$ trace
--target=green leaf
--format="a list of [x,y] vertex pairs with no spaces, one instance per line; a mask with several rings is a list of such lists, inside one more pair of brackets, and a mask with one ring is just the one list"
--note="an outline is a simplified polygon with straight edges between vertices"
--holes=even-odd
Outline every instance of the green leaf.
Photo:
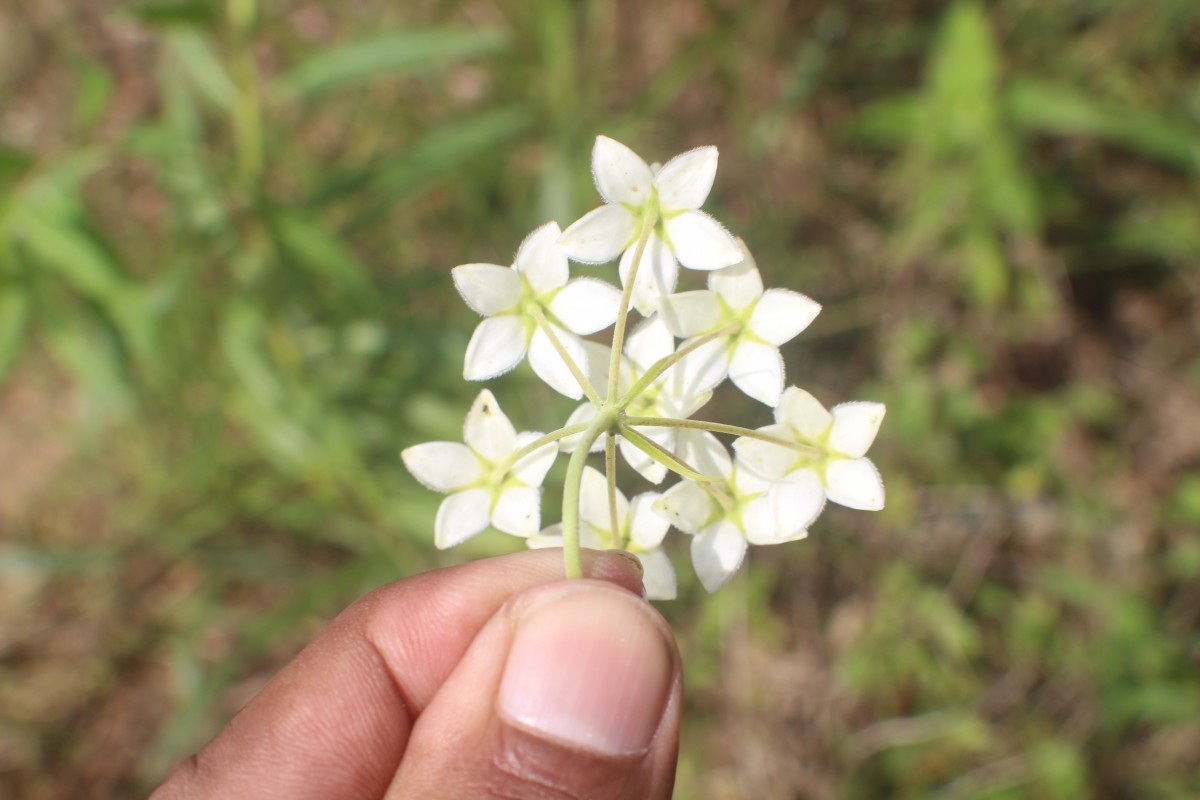
[[194,25],[201,26],[215,24],[220,18],[219,6],[214,2],[203,0],[196,0],[192,2],[156,2],[139,5],[132,9],[130,13],[136,20],[149,25]]
[[495,146],[524,129],[532,121],[525,109],[508,109],[472,118],[432,131],[413,148],[402,155],[381,165],[375,176],[374,185],[394,199],[406,196],[460,164],[469,157],[492,150]]
[[266,331],[266,323],[258,309],[246,302],[235,302],[230,308],[224,320],[221,332],[221,342],[225,359],[242,385],[258,404],[270,406],[280,402],[284,394],[281,381],[269,364],[261,351],[261,343]]
[[1187,196],[1180,198],[1153,196],[1139,199],[1118,223],[1116,240],[1119,245],[1133,249],[1156,254],[1185,263],[1200,263],[1200,225],[1196,225],[1200,217],[1200,197]]
[[986,14],[976,3],[960,2],[953,7],[942,23],[930,64],[926,97],[925,135],[929,137],[935,153],[952,153],[963,147],[976,147],[994,135],[996,120],[995,100],[998,82],[998,54],[992,38]]
[[967,288],[974,305],[989,309],[996,309],[1002,304],[1008,292],[1009,269],[998,241],[992,231],[973,228],[968,233],[963,245],[963,263],[966,273]]
[[29,315],[30,304],[28,294],[17,287],[10,287],[0,289],[0,383],[2,383],[13,363],[24,341]]
[[1105,104],[1071,89],[1035,81],[1024,81],[1013,86],[1005,97],[1008,113],[1015,126],[1036,133],[1069,136],[1093,136],[1195,174],[1200,172],[1200,134],[1191,126],[1177,123],[1141,109]]
[[86,130],[98,123],[106,110],[113,93],[114,83],[111,73],[101,63],[87,59],[79,59],[75,64],[76,90],[74,101],[73,121],[76,128]]
[[229,112],[233,107],[239,93],[235,83],[205,38],[194,30],[180,29],[171,32],[167,39],[168,48],[189,79],[209,101],[222,111]]
[[848,132],[852,138],[881,145],[899,145],[909,140],[919,124],[921,112],[921,105],[919,99],[913,96],[894,96],[882,99],[866,107],[853,121]]
[[122,292],[121,279],[105,253],[93,242],[72,225],[31,213],[22,215],[16,228],[17,239],[22,243],[43,263],[58,273],[80,292],[102,303],[109,303]]
[[22,190],[15,203],[14,216],[24,218],[26,214],[37,213],[45,217],[69,218],[79,213],[81,206],[81,184],[105,163],[106,153],[101,147],[81,147],[39,171]]
[[88,234],[73,224],[43,217],[35,213],[19,215],[14,233],[38,261],[65,279],[75,290],[95,301],[103,308],[110,322],[120,331],[124,342],[137,357],[148,361],[155,348],[155,323],[149,307],[137,286],[126,279],[108,253]]
[[433,29],[423,31],[395,33],[371,40],[354,42],[318,53],[277,78],[273,84],[274,91],[284,95],[310,96],[363,83],[379,75],[409,73],[436,68],[448,63],[495,53],[504,48],[508,38],[501,30]]
[[474,157],[495,152],[502,144],[533,124],[532,115],[524,108],[510,108],[470,118],[432,131],[411,149],[350,174],[327,186],[319,193],[318,202],[327,202],[347,196],[370,192],[375,193],[368,211],[353,220],[348,227],[355,228],[372,224],[393,206],[409,199]]
[[64,367],[84,389],[86,403],[85,410],[95,424],[111,416],[120,415],[127,411],[131,404],[126,377],[111,331],[80,314],[69,314],[45,315],[46,324],[40,327],[45,331],[50,350]]
[[315,219],[281,209],[274,217],[274,225],[280,242],[290,257],[299,265],[317,275],[329,278],[344,289],[364,290],[369,284],[368,269],[356,259],[346,244],[335,234],[327,230]]
[[3,188],[24,174],[33,162],[33,158],[22,151],[6,146],[0,145],[0,188]]

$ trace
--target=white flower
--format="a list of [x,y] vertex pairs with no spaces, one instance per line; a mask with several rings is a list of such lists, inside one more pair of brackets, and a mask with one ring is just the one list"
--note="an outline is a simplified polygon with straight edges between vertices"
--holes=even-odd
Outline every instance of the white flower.
[[553,221],[534,230],[519,247],[512,267],[484,264],[464,264],[451,270],[455,286],[469,306],[486,317],[476,328],[466,350],[464,377],[469,380],[487,380],[515,368],[528,353],[530,365],[538,376],[556,391],[578,400],[584,391],[538,321],[543,317],[557,340],[582,373],[587,374],[587,357],[578,335],[590,334],[614,324],[621,296],[615,287],[597,279],[579,278],[568,282],[568,258],[556,244],[561,231]]
[[[617,528],[614,532],[608,497],[607,480],[601,472],[589,466],[583,471],[580,495],[580,546],[596,549],[614,549],[624,543],[626,550],[638,558],[643,568],[643,584],[650,599],[661,600],[674,599],[677,593],[675,573],[669,560],[659,547],[670,525],[666,519],[653,512],[652,507],[661,495],[650,492],[639,494],[630,501],[619,490],[615,493]],[[555,525],[526,541],[531,548],[562,546],[561,525]]]
[[558,242],[572,259],[586,263],[606,263],[624,252],[619,271],[624,284],[631,269],[638,239],[650,214],[656,219],[638,271],[632,297],[633,306],[645,317],[652,313],[659,297],[674,291],[679,264],[691,269],[710,270],[730,266],[741,258],[735,241],[715,219],[698,210],[709,194],[715,175],[719,153],[715,147],[700,147],[677,156],[660,168],[654,169],[626,146],[605,136],[598,136],[594,145],[592,166],[595,184],[605,203],[569,226]]
[[758,429],[761,433],[800,445],[805,449],[792,448],[749,437],[741,437],[733,443],[739,459],[746,468],[770,481],[809,481],[814,474],[824,486],[829,500],[847,507],[864,510],[878,510],[884,507],[885,496],[882,480],[873,463],[864,456],[874,440],[886,412],[885,405],[873,402],[854,402],[841,404],[828,411],[810,394],[796,387],[788,387],[775,411],[776,424]]
[[691,291],[660,298],[659,313],[674,336],[688,338],[731,326],[733,330],[724,338],[724,363],[732,382],[748,395],[770,406],[777,405],[784,385],[784,365],[778,347],[795,337],[813,321],[821,309],[821,305],[802,294],[785,289],[771,289],[764,292],[761,277],[753,257],[739,239],[744,260],[735,265],[709,274],[708,290]]
[[679,435],[678,457],[702,474],[720,477],[710,482],[682,481],[664,493],[654,508],[680,530],[693,536],[691,554],[696,573],[707,590],[713,592],[726,582],[742,563],[748,544],[768,545],[801,539],[807,536],[807,527],[819,513],[822,500],[818,487],[816,498],[812,496],[812,489],[801,484],[781,484],[782,491],[774,493],[772,484],[739,467],[716,438],[708,431],[684,430]]
[[514,463],[512,456],[542,435],[536,432],[517,433],[489,390],[484,390],[478,395],[464,422],[464,444],[453,442],[430,442],[409,447],[402,452],[403,461],[413,476],[429,489],[449,494],[438,509],[435,524],[435,542],[438,548],[444,549],[460,543],[485,529],[489,523],[499,530],[520,537],[535,536],[540,526],[540,485],[558,453],[553,443],[540,447]]

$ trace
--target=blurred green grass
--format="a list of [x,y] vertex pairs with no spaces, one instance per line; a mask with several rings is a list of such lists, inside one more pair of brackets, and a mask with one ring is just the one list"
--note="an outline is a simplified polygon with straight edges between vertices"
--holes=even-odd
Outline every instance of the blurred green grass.
[[[451,554],[431,549],[436,497],[413,484],[396,457],[405,444],[455,435],[474,389],[458,377],[473,318],[451,290],[448,268],[469,261],[507,262],[523,234],[548,218],[566,224],[595,203],[587,167],[592,136],[605,132],[660,160],[693,145],[719,144],[723,158],[711,207],[752,246],[767,281],[811,294],[827,309],[786,352],[790,378],[829,403],[860,397],[887,402],[890,413],[873,454],[888,481],[889,509],[878,515],[828,512],[805,543],[754,551],[751,568],[715,597],[704,596],[676,543],[682,599],[663,607],[682,640],[689,688],[678,797],[1183,798],[1200,795],[1200,351],[1195,298],[1200,287],[1200,9],[1191,1],[1072,3],[684,2],[382,3],[330,6],[293,0],[0,3],[0,706],[0,795],[26,798],[143,795],[175,761],[198,747],[340,608],[374,584],[518,545],[492,533]],[[520,370],[494,387],[520,426],[543,428],[570,409]],[[719,413],[759,425],[765,411],[726,395]]]

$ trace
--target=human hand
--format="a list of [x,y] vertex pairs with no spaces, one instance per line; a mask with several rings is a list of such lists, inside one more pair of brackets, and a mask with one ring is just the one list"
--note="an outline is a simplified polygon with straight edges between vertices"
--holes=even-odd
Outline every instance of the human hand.
[[562,581],[562,553],[540,549],[418,575],[383,587],[354,602],[287,666],[203,750],[175,770],[151,800],[186,798],[581,798],[670,798],[677,757],[681,688],[679,655],[667,622],[643,600],[639,569],[632,559],[615,552],[585,551],[585,580]]

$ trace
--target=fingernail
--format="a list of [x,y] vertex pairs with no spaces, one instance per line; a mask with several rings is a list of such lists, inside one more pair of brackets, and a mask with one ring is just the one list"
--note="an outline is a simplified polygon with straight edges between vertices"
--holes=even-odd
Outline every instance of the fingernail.
[[637,571],[639,578],[643,578],[645,573],[644,567],[640,559],[634,554],[624,550],[613,550],[612,552],[628,561]]
[[498,699],[500,712],[525,730],[605,755],[623,755],[641,752],[649,746],[666,706],[673,676],[673,652],[649,606],[628,593],[593,587],[581,587],[565,594],[549,596],[522,613],[506,664]]

